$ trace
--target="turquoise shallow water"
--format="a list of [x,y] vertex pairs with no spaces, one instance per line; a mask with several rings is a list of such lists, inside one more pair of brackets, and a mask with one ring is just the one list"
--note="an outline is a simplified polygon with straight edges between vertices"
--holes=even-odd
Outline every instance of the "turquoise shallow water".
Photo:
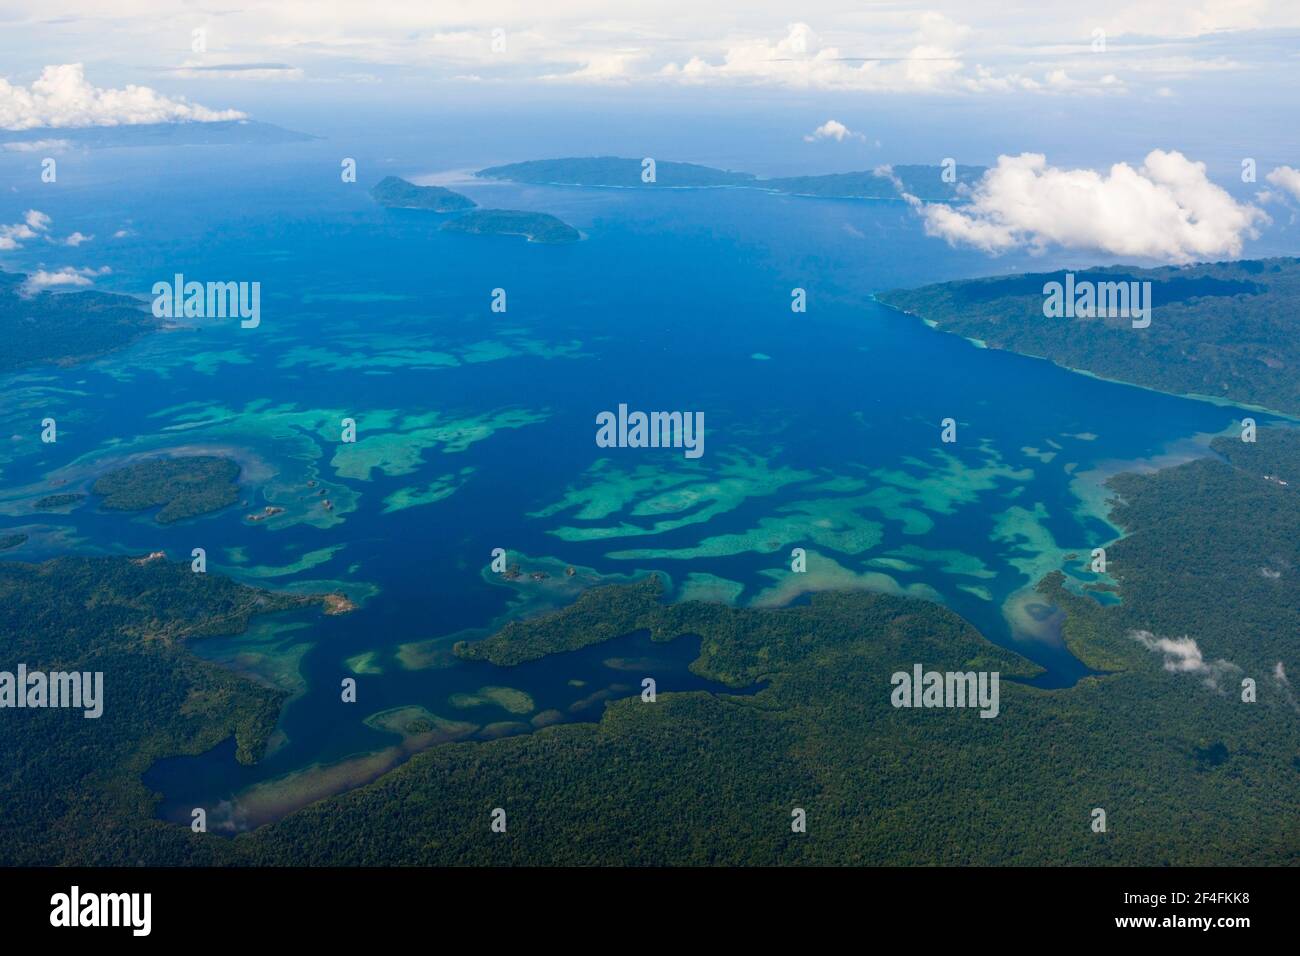
[[[165,762],[150,775],[165,816],[184,820],[187,805],[223,805],[233,826],[263,819],[239,809],[247,788],[393,747],[398,735],[363,722],[382,710],[414,705],[459,720],[448,696],[484,685],[518,686],[567,719],[598,719],[601,706],[567,710],[584,695],[568,679],[630,695],[640,687],[603,664],[608,657],[656,657],[640,667],[666,689],[722,689],[686,672],[694,644],[608,646],[512,673],[482,674],[466,663],[408,669],[413,646],[434,654],[511,616],[565,603],[584,585],[658,570],[682,594],[776,606],[819,586],[879,587],[944,601],[997,642],[1014,646],[1046,668],[1043,685],[1069,685],[1085,671],[1053,638],[1049,610],[1020,600],[1039,575],[1115,536],[1100,516],[1100,478],[1129,462],[1197,453],[1199,437],[1224,430],[1241,412],[1082,377],[1035,360],[980,349],[874,304],[873,291],[978,273],[1052,267],[1055,262],[958,256],[926,236],[903,204],[796,199],[747,190],[649,192],[479,185],[463,188],[483,205],[551,211],[586,235],[572,247],[439,233],[437,215],[375,207],[360,186],[341,185],[328,146],[305,143],[262,157],[194,150],[182,169],[155,151],[112,151],[83,158],[80,178],[56,195],[9,197],[10,217],[39,200],[60,229],[100,236],[76,261],[112,269],[97,286],[141,295],[171,275],[262,283],[262,326],[250,331],[230,322],[153,336],[116,355],[75,369],[36,369],[4,379],[0,530],[24,529],[33,540],[4,559],[35,560],[71,549],[125,554],[164,549],[175,560],[201,545],[214,569],[269,588],[344,589],[364,606],[343,618],[286,617],[195,650],[292,690],[275,751],[257,768],[238,768],[231,748]],[[98,513],[91,502],[64,515],[33,514],[30,503],[51,487],[85,488],[98,472],[133,457],[180,449],[231,453],[245,466],[247,501],[217,515],[162,528],[146,516]],[[598,449],[594,416],[623,402],[633,409],[703,411],[707,451],[695,462],[670,449]],[[484,570],[496,547],[549,578],[506,582]],[[45,414],[61,421],[57,446],[33,440]],[[338,443],[341,418],[355,418],[361,440],[350,449]],[[295,783],[267,805],[282,808],[316,791]],[[341,677],[357,677],[361,702],[339,703]],[[793,546],[811,552],[807,575],[788,573]],[[5,267],[29,270],[48,250],[24,250]],[[412,157],[399,174],[438,169],[436,158]],[[957,443],[939,442],[939,421],[958,420]],[[262,523],[244,517],[270,503],[287,511]],[[808,312],[791,313],[790,291],[807,289]],[[507,290],[508,312],[489,310],[494,288]],[[1080,584],[1091,579],[1078,562],[1065,564]],[[341,776],[355,784],[379,764]],[[478,724],[509,719],[479,710]]]

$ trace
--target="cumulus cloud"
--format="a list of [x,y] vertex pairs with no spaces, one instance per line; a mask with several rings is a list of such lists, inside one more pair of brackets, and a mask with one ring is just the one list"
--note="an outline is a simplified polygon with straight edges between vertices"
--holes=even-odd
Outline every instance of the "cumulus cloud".
[[95,277],[108,274],[112,271],[107,265],[98,269],[67,266],[60,269],[49,271],[41,269],[29,274],[23,286],[23,294],[30,295],[46,289],[64,287],[82,287],[91,285]]
[[1115,254],[1184,263],[1203,258],[1239,256],[1244,239],[1258,237],[1257,226],[1270,220],[1257,206],[1239,202],[1207,178],[1204,163],[1190,161],[1178,151],[1151,150],[1139,168],[1118,162],[1105,175],[1089,169],[1064,169],[1048,165],[1044,154],[1003,155],[972,189],[968,206],[926,205],[907,197],[924,217],[927,232],[955,244],[971,245],[993,254],[1022,246],[1039,253],[1050,247],[1098,250]]
[[852,131],[842,123],[834,119],[830,119],[802,138],[807,142],[814,142],[820,140],[833,139],[838,142],[842,142],[846,139],[864,139],[863,135]]
[[660,70],[659,77],[683,83],[711,83],[732,82],[773,85],[804,89],[852,90],[875,92],[967,92],[971,93],[1052,92],[1084,93],[1123,92],[1124,84],[1112,75],[1086,80],[1073,80],[1060,71],[1037,79],[1014,71],[1002,72],[981,64],[968,68],[961,49],[971,30],[933,10],[911,20],[917,25],[910,35],[896,37],[882,50],[879,38],[864,38],[869,56],[853,55],[860,52],[826,44],[806,22],[790,24],[782,39],[749,38],[731,43],[719,59],[695,55],[684,63],[670,62]]
[[826,45],[807,23],[789,24],[786,35],[775,42],[762,38],[745,40],[728,47],[719,63],[693,56],[684,64],[670,63],[661,70],[660,76],[684,82],[743,81],[822,89],[856,89],[886,91],[939,89],[945,87],[962,71],[963,65],[951,45],[962,35],[963,29],[939,14],[925,14],[909,46],[899,51],[897,56],[863,59],[847,56],[837,47]]
[[1283,190],[1295,199],[1300,199],[1300,171],[1290,166],[1280,166],[1269,172],[1265,178],[1267,182]]
[[634,50],[612,52],[592,57],[580,68],[569,73],[544,75],[542,79],[554,81],[609,83],[626,81],[632,78],[631,66],[644,57],[644,53]]
[[48,231],[51,221],[49,216],[37,210],[27,210],[22,222],[6,225],[0,223],[0,250],[14,250],[22,248],[23,242],[38,238],[43,233]]
[[1241,671],[1239,667],[1224,659],[1207,662],[1196,641],[1190,637],[1174,638],[1157,638],[1151,632],[1143,630],[1130,631],[1129,636],[1140,643],[1149,650],[1160,653],[1163,657],[1163,668],[1169,672],[1195,675],[1203,678],[1205,683],[1212,688],[1218,689],[1219,681],[1227,675]]
[[15,130],[42,128],[67,128],[189,122],[211,122],[244,119],[247,114],[234,110],[212,110],[181,98],[170,98],[150,88],[131,84],[121,89],[96,88],[87,81],[82,63],[46,66],[29,88],[13,84],[0,77],[0,128]]
[[0,250],[8,251],[22,248],[24,243],[32,240],[39,239],[52,244],[74,247],[93,240],[95,236],[76,231],[65,237],[57,238],[50,234],[52,223],[51,217],[41,211],[32,209],[26,211],[21,222],[10,224],[0,224]]

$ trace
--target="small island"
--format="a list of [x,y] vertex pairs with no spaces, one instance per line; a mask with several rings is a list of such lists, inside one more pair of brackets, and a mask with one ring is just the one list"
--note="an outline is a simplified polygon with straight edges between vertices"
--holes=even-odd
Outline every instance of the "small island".
[[441,227],[443,231],[482,235],[524,236],[531,242],[547,244],[561,244],[579,241],[581,236],[578,230],[550,214],[511,210],[478,210],[448,221]]
[[47,511],[58,510],[72,506],[82,501],[87,496],[79,493],[56,493],[41,498],[34,503],[34,509],[40,511]]
[[101,476],[92,487],[93,493],[103,496],[102,507],[108,510],[137,511],[161,507],[154,519],[161,525],[218,511],[236,502],[239,490],[237,482],[240,471],[239,465],[230,459],[214,456],[188,456],[139,462]]
[[377,183],[370,191],[371,196],[384,207],[428,210],[436,212],[456,212],[474,208],[477,204],[467,197],[446,188],[435,186],[419,186],[397,177],[389,176]]

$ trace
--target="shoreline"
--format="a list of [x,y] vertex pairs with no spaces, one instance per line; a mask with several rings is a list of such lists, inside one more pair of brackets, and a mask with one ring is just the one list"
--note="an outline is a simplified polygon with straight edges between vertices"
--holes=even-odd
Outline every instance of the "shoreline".
[[1108,383],[1136,388],[1162,395],[1193,401],[1202,402],[1226,408],[1240,409],[1274,416],[1300,425],[1300,413],[1290,413],[1251,403],[1196,393],[1181,393],[1122,379],[1111,378],[1092,371],[1063,364],[1051,358],[987,344],[986,340],[976,339],[945,328],[936,321],[879,300],[876,293],[870,293],[869,300],[880,307],[922,322],[936,332],[961,338],[978,348],[999,351],[1029,359],[1047,362],[1066,371]]

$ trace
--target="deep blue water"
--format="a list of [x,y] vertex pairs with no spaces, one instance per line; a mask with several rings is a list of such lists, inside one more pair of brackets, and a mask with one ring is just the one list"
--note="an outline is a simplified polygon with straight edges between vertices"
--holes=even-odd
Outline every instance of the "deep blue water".
[[[526,689],[544,710],[581,697],[568,678],[594,679],[608,656],[646,656],[633,638],[490,676],[481,664],[406,671],[392,659],[397,646],[492,626],[518,593],[481,573],[495,546],[616,576],[657,569],[676,585],[695,572],[742,583],[742,604],[774,582],[762,572],[786,568],[789,549],[690,559],[609,557],[620,549],[687,549],[708,537],[750,530],[791,502],[846,494],[811,487],[838,477],[879,487],[879,469],[930,475],[941,451],[976,469],[992,454],[1008,470],[1029,469],[1029,478],[1000,478],[970,501],[926,512],[934,527],[919,536],[881,513],[882,541],[865,554],[830,554],[852,572],[890,572],[902,586],[927,585],[992,640],[1013,646],[1046,668],[1045,686],[1069,685],[1085,671],[1056,641],[1017,638],[1003,617],[1003,601],[1032,582],[1010,559],[1033,557],[989,536],[1009,507],[1041,508],[1041,527],[1061,549],[1086,550],[1115,536],[1100,516],[1084,514],[1070,475],[1160,455],[1181,441],[1227,428],[1242,412],[1087,378],[1032,359],[980,349],[874,304],[875,291],[966,276],[1073,265],[1065,259],[986,258],[930,240],[900,203],[811,200],[742,190],[656,192],[478,185],[457,186],[485,206],[549,211],[582,229],[585,241],[566,247],[439,233],[435,214],[378,208],[364,190],[383,175],[440,171],[437,150],[362,163],[360,184],[338,182],[338,145],[324,141],[246,155],[238,150],[117,150],[68,158],[58,191],[20,184],[3,201],[5,223],[32,207],[52,215],[56,232],[94,233],[97,240],[76,250],[24,249],[3,263],[11,271],[68,264],[112,267],[96,287],[140,295],[177,272],[196,279],[260,281],[263,324],[251,331],[229,322],[147,338],[123,353],[77,368],[35,370],[7,378],[0,428],[19,438],[3,449],[0,529],[43,529],[5,559],[34,561],[60,552],[70,539],[79,550],[129,554],[163,549],[175,560],[201,545],[216,568],[238,576],[259,565],[285,566],[318,549],[340,547],[327,561],[298,573],[247,579],[274,588],[322,580],[376,594],[349,616],[297,618],[284,643],[310,643],[299,665],[305,689],[284,711],[285,744],[255,768],[238,767],[229,743],[202,757],[167,760],[149,776],[169,817],[295,770],[389,747],[396,738],[361,722],[380,709],[419,704],[447,718],[446,696],[489,683]],[[358,493],[357,506],[332,527],[251,525],[242,516],[266,503],[252,486],[247,506],[164,528],[148,517],[97,512],[92,502],[65,515],[33,515],[27,489],[68,474],[77,488],[119,456],[198,444],[234,446],[286,473],[303,466],[293,428],[251,429],[258,409],[280,406],[355,414],[363,438],[391,430],[384,412],[462,419],[513,409],[534,412],[538,422],[499,430],[461,452],[422,448],[411,473],[342,479],[329,469],[335,438],[317,433],[319,475],[331,495]],[[620,403],[642,410],[702,410],[706,417],[706,453],[696,467],[703,481],[729,456],[743,453],[815,476],[693,524],[659,534],[568,543],[550,533],[559,527],[653,522],[630,511],[583,523],[570,512],[536,519],[603,456],[619,467],[680,468],[680,451],[597,448],[593,416]],[[460,351],[482,342],[571,347],[571,356],[520,355],[447,367],[401,365],[401,346]],[[901,573],[866,562],[906,544],[976,556],[993,576],[957,577],[932,564]],[[684,671],[696,644],[680,640],[653,648],[661,690],[718,688]],[[472,467],[455,493],[433,504],[384,513],[387,495]],[[337,701],[346,658],[376,651],[384,673],[358,677],[364,701],[353,708]],[[188,403],[248,413],[230,429],[175,429]],[[51,447],[32,440],[45,413],[60,418],[60,441]],[[951,415],[961,423],[958,444],[939,444],[939,421]],[[218,658],[238,652],[237,637],[195,649]],[[506,316],[489,311],[491,289],[509,293]],[[808,313],[789,311],[794,286],[808,290]],[[310,363],[286,364],[303,347],[322,349]],[[1049,439],[1060,446],[1050,463],[1022,450],[1050,451]],[[958,588],[961,582],[987,588],[989,600]]]

